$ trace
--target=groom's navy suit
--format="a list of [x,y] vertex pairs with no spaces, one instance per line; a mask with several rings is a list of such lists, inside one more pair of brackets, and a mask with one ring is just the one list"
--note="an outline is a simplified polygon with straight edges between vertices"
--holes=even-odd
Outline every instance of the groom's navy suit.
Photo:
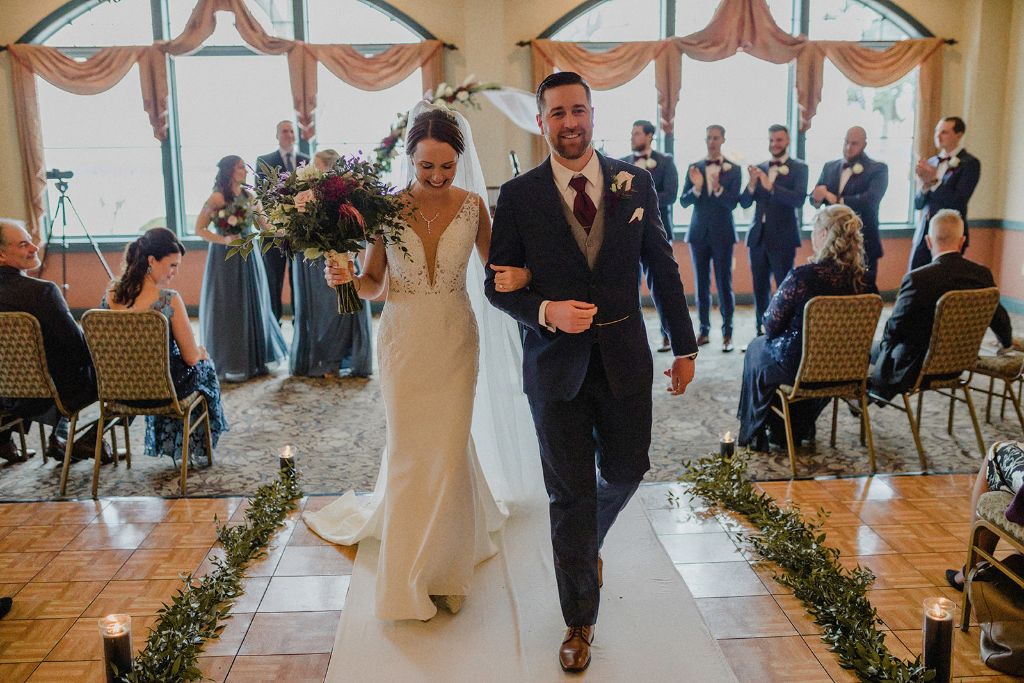
[[[649,468],[653,365],[637,287],[642,268],[676,356],[694,353],[697,347],[676,262],[660,217],[658,197],[650,174],[630,164],[598,155],[603,177],[603,196],[596,209],[604,214],[603,240],[592,269],[575,238],[553,175],[551,159],[503,185],[497,202],[489,260],[493,264],[529,267],[532,274],[530,286],[515,292],[496,292],[493,271],[488,268],[485,291],[492,304],[511,315],[525,328],[523,369],[525,390],[534,416],[549,499],[555,569],[563,615],[568,626],[596,624],[600,595],[597,579],[597,554],[605,533]],[[544,301],[576,300],[595,304],[598,310],[591,328],[578,334],[550,330],[539,321],[540,304]],[[632,191],[627,198],[613,195],[609,188],[614,176],[622,170],[633,175]]]

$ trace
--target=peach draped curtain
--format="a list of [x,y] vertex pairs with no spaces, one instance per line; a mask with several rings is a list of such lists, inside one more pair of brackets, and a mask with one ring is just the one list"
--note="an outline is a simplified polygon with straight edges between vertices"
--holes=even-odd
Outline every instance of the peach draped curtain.
[[143,107],[149,117],[156,138],[163,141],[167,134],[167,55],[180,56],[196,51],[216,28],[216,11],[233,12],[235,26],[243,40],[261,54],[287,55],[293,102],[303,138],[309,140],[315,135],[315,116],[317,93],[317,64],[321,63],[336,77],[362,90],[382,90],[400,82],[421,67],[423,91],[432,89],[441,81],[443,44],[436,40],[393,46],[381,54],[366,57],[348,45],[318,45],[278,38],[267,34],[244,5],[244,0],[199,0],[180,35],[169,41],[159,41],[149,46],[106,47],[82,62],[69,58],[55,48],[40,45],[14,44],[8,46],[12,57],[12,78],[19,145],[23,159],[23,174],[30,212],[29,229],[35,237],[40,236],[45,204],[45,165],[35,77],[40,76],[56,87],[79,95],[94,95],[113,88],[135,65],[139,67]]
[[[917,125],[919,131],[928,131],[940,116],[943,40],[939,38],[903,40],[884,50],[874,50],[852,41],[812,41],[803,36],[793,36],[776,25],[765,0],[722,0],[707,27],[691,35],[660,40],[624,43],[606,52],[592,52],[575,43],[539,39],[532,42],[533,74],[535,86],[556,69],[577,71],[596,89],[607,90],[629,82],[653,62],[655,66],[655,86],[658,96],[660,125],[666,133],[671,133],[682,86],[681,61],[684,55],[699,61],[717,61],[741,52],[778,64],[795,61],[797,98],[800,109],[800,130],[808,130],[821,98],[824,62],[827,57],[851,82],[868,87],[881,87],[897,81],[919,66]],[[926,156],[931,144],[929,135],[918,135],[918,152]]]

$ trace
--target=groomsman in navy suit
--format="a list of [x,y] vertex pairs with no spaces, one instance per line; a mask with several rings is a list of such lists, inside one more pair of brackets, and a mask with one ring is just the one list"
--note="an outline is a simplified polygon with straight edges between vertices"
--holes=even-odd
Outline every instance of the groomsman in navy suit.
[[915,208],[919,210],[918,219],[909,266],[910,271],[931,262],[931,255],[925,240],[930,219],[941,209],[955,209],[963,217],[965,241],[961,249],[962,254],[969,244],[967,213],[968,203],[979,181],[981,169],[980,161],[964,149],[962,141],[966,128],[964,121],[958,117],[946,117],[937,124],[935,131],[935,144],[940,152],[926,160],[919,160],[915,169],[919,189],[915,196]]
[[[294,171],[297,166],[311,162],[309,156],[295,149],[296,135],[294,124],[286,119],[277,124],[276,135],[280,147],[277,151],[257,157],[256,176],[263,176],[263,166],[289,172]],[[282,295],[287,265],[289,258],[281,249],[272,248],[263,253],[270,292],[272,310],[279,323],[282,315]]]
[[[638,120],[633,123],[631,134],[632,155],[621,158],[624,162],[631,163],[650,172],[653,178],[658,197],[659,212],[669,240],[673,238],[672,208],[679,193],[679,185],[678,172],[671,156],[653,150],[652,143],[656,129],[652,122],[645,120]],[[664,321],[661,323],[662,343],[659,352],[669,352],[671,348]]]
[[747,166],[750,179],[740,196],[739,204],[746,209],[756,202],[756,209],[746,240],[752,272],[756,316],[755,323],[757,336],[763,334],[763,317],[771,298],[771,279],[774,278],[776,289],[793,267],[796,251],[800,244],[801,211],[807,194],[808,168],[804,161],[788,156],[790,138],[788,129],[779,123],[768,128],[771,159],[755,166]]
[[847,130],[843,150],[843,158],[825,163],[817,183],[810,196],[810,202],[815,207],[841,203],[852,209],[861,219],[863,224],[862,231],[867,271],[865,277],[866,284],[875,285],[878,261],[883,254],[879,231],[879,207],[888,185],[888,164],[871,159],[864,152],[866,145],[866,131],[857,125]]
[[694,210],[686,236],[695,272],[696,296],[700,327],[697,343],[701,346],[709,343],[710,323],[710,272],[713,263],[718,294],[718,304],[722,318],[723,352],[732,352],[733,317],[735,301],[732,286],[732,264],[734,244],[737,240],[732,213],[739,200],[741,181],[741,169],[722,155],[721,148],[725,140],[725,128],[717,124],[706,127],[707,157],[689,166],[681,200],[682,207],[694,206]]

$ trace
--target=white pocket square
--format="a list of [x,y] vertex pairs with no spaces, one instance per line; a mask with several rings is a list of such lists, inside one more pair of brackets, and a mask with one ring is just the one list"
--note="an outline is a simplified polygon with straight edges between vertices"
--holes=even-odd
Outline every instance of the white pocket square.
[[630,224],[634,222],[642,220],[644,215],[644,208],[638,207],[633,213],[629,221]]

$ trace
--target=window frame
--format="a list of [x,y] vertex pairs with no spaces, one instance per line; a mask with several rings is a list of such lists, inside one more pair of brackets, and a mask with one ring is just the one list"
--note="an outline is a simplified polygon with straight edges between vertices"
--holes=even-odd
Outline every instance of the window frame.
[[[167,78],[168,94],[167,137],[160,145],[165,206],[166,225],[186,244],[199,245],[203,240],[190,232],[190,227],[184,223],[186,212],[182,179],[181,139],[178,88],[175,65],[176,58],[168,58]],[[105,0],[71,0],[51,12],[18,39],[17,43],[44,44],[65,26],[102,4]],[[400,24],[423,40],[437,40],[433,34],[405,13],[384,0],[356,0],[379,11]],[[169,2],[181,0],[150,0],[152,42],[171,39]],[[204,46],[187,57],[232,56],[258,56],[257,52],[244,44],[228,46]],[[306,0],[292,0],[294,40],[305,41],[308,34],[309,11]],[[137,237],[133,234],[95,235],[91,238],[105,250],[121,249]],[[88,58],[109,45],[67,47],[54,46],[70,58]],[[86,252],[92,250],[89,237],[68,235],[67,240],[68,252]],[[391,43],[352,44],[356,50],[368,55],[377,55],[392,47]],[[308,155],[313,151],[312,144],[299,136],[298,150]],[[47,198],[47,209],[43,227],[45,235],[50,231],[51,208]],[[139,101],[139,115],[143,115]]]

